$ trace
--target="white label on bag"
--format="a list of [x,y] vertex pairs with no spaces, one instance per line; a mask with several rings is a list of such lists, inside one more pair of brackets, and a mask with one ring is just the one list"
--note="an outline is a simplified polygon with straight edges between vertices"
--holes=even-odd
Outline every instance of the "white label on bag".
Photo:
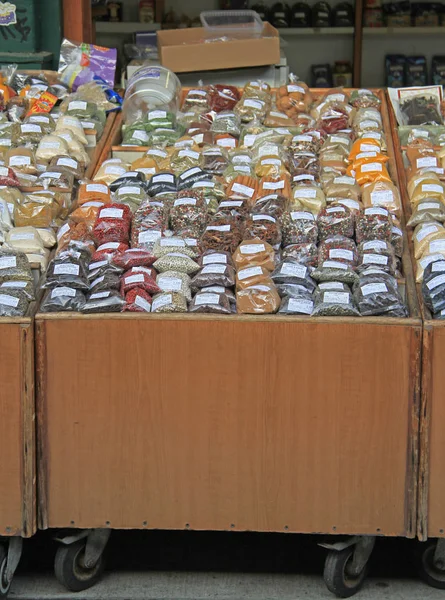
[[295,190],[294,194],[294,198],[297,199],[301,197],[304,198],[315,198],[317,194],[317,190],[315,189],[307,188],[309,189],[301,189]]
[[[432,272],[441,272],[445,271],[445,261],[443,256],[439,254],[440,255],[433,255],[429,257],[425,257],[432,259],[427,264],[431,262],[437,261],[432,267]],[[434,258],[437,257],[439,258]]]
[[241,254],[247,255],[256,254],[260,252],[264,252],[266,249],[264,244],[244,244],[239,247]]
[[29,282],[23,281],[7,281],[9,282],[4,282],[0,287],[3,288],[18,288],[22,289],[26,287],[27,286]]
[[366,208],[364,212],[365,215],[375,215],[388,216],[389,214],[387,210],[383,208]]
[[429,156],[431,157],[426,157],[418,158],[416,162],[417,166],[417,168],[435,166],[437,165],[437,158],[434,156]]
[[363,295],[364,296],[377,293],[384,293],[388,291],[387,286],[383,283],[374,283],[370,284],[362,285],[360,288]]
[[[341,93],[336,93],[332,94],[329,94],[326,98],[326,102],[344,102],[346,99],[345,95]],[[326,13],[320,12],[319,14],[326,17],[329,15]]]
[[270,111],[269,114],[269,116],[277,117],[278,118],[282,118],[288,120],[288,118],[286,114],[281,112],[274,111]]
[[214,231],[227,232],[231,230],[231,226],[229,225],[223,225],[221,226],[208,226],[206,229],[206,231]]
[[148,119],[149,121],[157,119],[164,119],[168,116],[167,115],[166,111],[160,110],[153,110],[148,112]]
[[99,218],[122,218],[124,213],[123,209],[109,208],[105,208],[101,210],[99,214]]
[[419,138],[427,139],[429,136],[429,132],[427,131],[417,129],[413,129],[412,132],[411,132],[414,137]]
[[292,138],[292,143],[303,142],[307,142],[312,143],[313,139],[312,137],[313,136],[300,134],[301,135],[297,135]]
[[435,252],[441,252],[445,251],[445,240],[434,240],[429,243],[429,251],[434,253]]
[[201,273],[204,274],[211,273],[216,274],[216,273],[220,274],[224,273],[226,269],[226,265],[224,264],[210,264],[202,268]]
[[378,191],[372,192],[370,195],[372,205],[373,204],[385,204],[392,203],[394,199],[393,192],[390,190],[381,190],[383,191]]
[[[226,255],[222,254],[214,253],[203,257],[202,260],[203,265],[218,263],[223,264],[227,264],[228,260]],[[241,251],[242,253],[242,248]]]
[[366,153],[369,152],[376,152],[379,150],[379,146],[374,144],[361,143],[359,151],[362,152]]
[[162,277],[157,280],[158,285],[162,291],[180,291],[182,286],[182,281],[180,278],[170,277]]
[[438,202],[423,202],[418,205],[417,209],[418,211],[422,211],[432,209],[440,209],[442,203]]
[[76,293],[76,290],[68,287],[59,287],[61,288],[56,288],[52,290],[51,294],[51,298],[62,297],[62,296],[75,297]]
[[133,132],[131,137],[138,140],[145,142],[148,142],[149,138],[148,134],[144,131],[138,130]]
[[300,220],[306,220],[315,221],[315,218],[313,214],[309,212],[295,211],[297,212],[291,212],[291,217],[293,221]]
[[367,120],[365,120],[360,123],[360,129],[364,129],[369,128],[379,129],[380,128],[380,124],[377,121],[369,119]]
[[427,286],[429,290],[430,290],[434,289],[440,285],[445,283],[445,275],[441,275],[434,278],[427,283]]
[[207,181],[201,181],[199,182],[195,182],[192,187],[192,189],[205,188],[214,188],[215,186],[215,182]]
[[332,259],[343,259],[351,261],[353,260],[353,252],[349,250],[345,249],[330,249],[329,252],[329,258]]
[[324,292],[323,295],[323,303],[344,304],[350,304],[349,292]]
[[185,241],[181,239],[171,238],[161,238],[160,243],[161,247],[171,246],[172,247],[185,247],[186,245]]
[[269,190],[284,189],[285,185],[285,183],[282,179],[281,181],[275,182],[263,182],[263,189],[265,190]]
[[152,156],[157,156],[161,158],[165,158],[169,155],[167,153],[161,150],[153,149],[149,149],[146,154],[149,156],[154,155]]
[[198,293],[195,297],[194,301],[195,305],[212,304],[218,304],[219,302],[219,296],[218,294],[210,293]]
[[[419,264],[420,264],[423,270],[431,263],[435,261],[441,261],[443,264],[443,269],[436,269],[439,270],[445,270],[445,261],[444,257],[440,254],[434,254],[422,258],[419,260]],[[432,268],[433,271],[435,271],[435,264]]]
[[146,230],[148,231],[143,231],[138,234],[138,242],[141,243],[153,243],[157,240],[161,238],[161,231],[155,230]]
[[0,167],[0,176],[8,176],[9,171],[7,167]]
[[381,172],[383,169],[383,165],[380,163],[371,163],[369,164],[364,164],[361,166],[361,170],[363,173],[366,172],[376,171]]
[[282,265],[280,270],[280,274],[293,276],[302,279],[306,276],[307,270],[306,266],[296,264],[288,263],[284,262]]
[[314,175],[308,174],[304,174],[302,175],[298,175],[293,177],[293,183],[304,180],[309,180],[314,181],[315,178]]
[[327,214],[342,213],[344,214],[346,212],[344,207],[330,207],[332,208],[327,208],[326,211]]
[[80,270],[79,265],[72,264],[68,263],[69,264],[63,264],[55,265],[54,270],[54,274],[69,275],[78,275]]
[[94,287],[103,281],[104,281],[105,277],[106,276],[103,276],[96,278],[91,284],[92,289]]
[[32,124],[22,124],[21,127],[21,131],[24,133],[29,133],[33,132],[38,133],[42,133],[42,129],[41,129],[40,125]]
[[341,177],[336,177],[333,182],[334,184],[338,184],[355,185],[356,183],[355,179],[353,177],[343,176],[339,176]]
[[89,267],[88,267],[90,271],[92,271],[108,264],[109,264],[107,260],[100,260],[102,261],[98,261],[91,263],[90,263]]
[[[49,124],[49,117],[46,116],[32,115],[29,117],[29,121],[31,122],[44,123]],[[65,121],[68,122],[68,117],[66,117]]]
[[223,138],[216,141],[217,145],[224,147],[230,147],[234,148],[236,145],[236,139],[232,138]]
[[197,173],[201,172],[201,169],[198,167],[194,167],[190,169],[189,169],[182,174],[179,178],[182,180],[184,180],[196,174]]
[[357,154],[356,159],[357,160],[364,158],[373,158],[377,157],[378,153],[377,152],[373,152],[369,151],[371,152],[364,152]]
[[267,159],[262,159],[260,162],[261,165],[270,165],[281,166],[281,160],[276,158],[265,158]]
[[12,140],[10,139],[3,138],[1,139],[0,140],[0,146],[11,146],[12,144]]
[[194,198],[182,198],[174,201],[174,207],[181,206],[188,206],[186,205],[192,206],[196,206],[197,200]]
[[421,188],[422,192],[433,192],[442,194],[443,192],[443,187],[437,184],[423,184]]
[[338,282],[324,282],[319,284],[319,289],[324,290],[344,290],[344,286],[342,283]]
[[251,171],[250,167],[248,166],[238,165],[234,165],[234,167],[233,167],[236,172],[243,173],[250,175]]
[[29,156],[25,156],[18,155],[10,157],[9,161],[9,165],[12,166],[25,166],[30,164],[31,160]]
[[19,302],[19,298],[16,298],[12,296],[3,294],[0,294],[0,304],[13,307],[16,308]]
[[174,176],[171,174],[160,174],[162,175],[157,175],[153,176],[152,181],[152,183],[166,182],[170,183],[174,183]]
[[85,190],[88,192],[96,192],[102,194],[107,194],[108,196],[108,190],[107,186],[102,184],[103,183],[87,183],[86,187],[85,185]]
[[136,305],[143,309],[143,310],[147,312],[151,312],[151,306],[149,302],[144,298],[138,295],[135,297],[134,304]]
[[92,122],[85,121],[81,121],[81,125],[83,129],[95,129],[95,124]]
[[100,292],[94,293],[90,295],[89,300],[93,300],[102,299],[109,297],[111,293],[110,291],[103,291],[105,292]]
[[103,202],[95,201],[90,201],[85,203],[80,207],[83,208],[93,207],[97,208],[105,206]]
[[340,143],[344,145],[349,145],[350,141],[350,140],[340,136],[331,135],[330,140],[333,143]]
[[135,275],[131,275],[124,278],[124,280],[125,284],[136,283],[140,282],[144,282],[145,279],[143,274],[139,274]]
[[226,288],[222,286],[209,286],[202,289],[202,292],[214,292],[218,294],[221,294],[226,293]]
[[[70,167],[74,169],[77,169],[78,165],[77,161],[73,159],[67,158],[59,158],[57,161],[57,166],[66,166]],[[121,169],[119,169],[117,173],[121,173]],[[107,173],[112,171],[106,171]]]
[[379,240],[370,240],[372,241],[368,241],[363,244],[363,248],[364,250],[377,249],[386,249],[387,245],[385,241]]
[[355,200],[339,198],[337,201],[340,204],[352,209],[359,210],[360,206],[359,202]]
[[43,149],[58,149],[61,147],[61,143],[60,142],[42,141],[40,144],[40,148]]
[[184,149],[186,150],[180,150],[178,154],[179,157],[189,157],[195,160],[199,158],[199,152],[197,152],[190,150]]
[[262,268],[260,267],[250,267],[240,270],[238,273],[238,279],[241,281],[250,277],[252,277],[263,274]]
[[328,261],[324,261],[322,265],[322,268],[328,268],[346,270],[348,268],[346,264],[340,262],[329,260]]
[[71,229],[68,223],[66,223],[60,228],[57,234],[57,240],[59,241],[64,234]]
[[194,90],[190,90],[187,95],[187,97],[190,96],[199,96],[204,97],[208,94],[207,93],[205,90],[195,89]]
[[129,194],[142,195],[142,191],[140,187],[132,186],[123,186],[119,188],[118,187],[117,193],[118,197],[125,194]]
[[264,102],[259,100],[247,99],[245,99],[244,102],[244,106],[254,108],[260,110],[262,110],[264,106]]
[[172,304],[172,295],[170,294],[166,294],[154,299],[152,305],[152,312],[154,312],[160,308],[167,305]]
[[365,254],[363,257],[363,264],[374,264],[387,265],[388,263],[388,257],[380,255],[369,253],[371,254]]
[[304,94],[306,93],[305,89],[300,86],[291,84],[289,84],[288,86],[287,84],[287,89],[288,93],[300,93]]
[[154,167],[152,168],[138,168],[137,171],[149,176],[154,175],[156,172],[156,168]]
[[83,101],[72,101],[69,103],[68,110],[85,110],[87,107],[87,102]]
[[416,233],[415,237],[417,242],[421,242],[424,239],[429,235],[436,232],[440,231],[440,228],[436,225],[428,225]]
[[54,172],[45,172],[47,173],[42,173],[40,176],[40,178],[45,178],[60,179],[60,178],[62,175],[62,173]]
[[297,312],[305,314],[311,314],[313,310],[313,301],[301,299],[289,298],[288,305],[288,310],[290,311]]
[[18,240],[25,240],[34,239],[35,235],[33,232],[24,233],[16,232],[12,231],[9,237],[10,242],[11,241]]
[[196,134],[192,136],[192,137],[196,144],[202,144],[204,139],[204,134],[200,133],[201,134]]
[[244,203],[241,199],[240,201],[224,201],[220,203],[219,208],[240,208],[243,204]]
[[262,221],[266,220],[275,223],[276,221],[277,220],[273,217],[268,215],[264,215],[258,214],[257,215],[253,215],[252,219],[254,222],[257,221]]
[[105,169],[105,174],[120,175],[122,175],[124,172],[125,174],[125,169],[122,167],[110,165],[107,165]]

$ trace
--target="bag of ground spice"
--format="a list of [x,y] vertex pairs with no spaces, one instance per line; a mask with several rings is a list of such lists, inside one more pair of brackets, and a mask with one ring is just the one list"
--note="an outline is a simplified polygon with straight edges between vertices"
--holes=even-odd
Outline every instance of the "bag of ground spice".
[[238,290],[236,295],[237,303],[237,312],[240,314],[272,314],[277,312],[281,304],[281,300],[275,286],[270,280],[266,281],[259,283],[243,289]]
[[189,308],[189,312],[194,313],[223,314],[231,314],[231,309],[228,297],[225,293],[220,293],[205,291],[199,291],[193,298]]
[[328,282],[337,281],[351,285],[358,280],[358,276],[352,267],[340,261],[329,260],[318,264],[318,266],[311,274],[312,278],[319,282]]
[[244,240],[238,247],[233,256],[234,263],[237,269],[242,269],[251,266],[260,266],[266,268],[268,271],[272,271],[275,267],[275,252],[271,245],[257,237],[251,240]]
[[281,220],[282,238],[283,246],[288,246],[294,244],[312,243],[316,244],[318,239],[318,227],[314,215],[308,211],[293,211],[284,213]]
[[126,294],[125,299],[125,305],[123,308],[124,311],[137,312],[151,312],[152,297],[143,289],[137,287],[132,289]]
[[128,243],[129,239],[131,220],[131,210],[126,204],[112,203],[99,210],[97,219],[93,229],[93,235],[98,245],[108,242],[115,242]]
[[312,296],[307,292],[301,292],[292,296],[284,296],[282,299],[278,314],[291,315],[311,315],[314,307],[314,302]]
[[389,212],[385,208],[379,207],[374,208],[365,208],[363,212],[360,213],[356,219],[356,237],[357,243],[359,243],[376,239],[390,241],[392,230],[392,224]]
[[310,275],[311,270],[309,267],[300,264],[293,259],[288,258],[279,263],[278,265],[271,275],[272,280],[276,285],[281,284],[294,284],[301,285],[310,292],[314,290],[316,286]]
[[334,235],[336,236],[329,237],[322,241],[319,246],[318,262],[322,263],[327,260],[333,260],[344,263],[352,267],[356,267],[358,260],[357,248],[355,242],[351,239],[341,235]]
[[227,288],[234,287],[236,274],[233,267],[227,264],[222,264],[214,263],[203,266],[193,278],[191,282],[192,291],[195,291],[208,286],[219,286]]
[[120,293],[115,290],[107,290],[109,291],[94,292],[89,295],[85,304],[81,309],[81,312],[85,314],[121,312],[125,303],[125,302]]
[[413,238],[415,259],[419,259],[423,255],[428,245],[431,241],[445,239],[445,229],[442,224],[435,222],[427,222],[419,225],[415,228]]
[[82,290],[67,286],[61,286],[48,290],[45,294],[39,310],[44,313],[49,312],[63,312],[67,311],[80,312],[85,304],[86,300],[85,294]]
[[407,316],[407,310],[398,291],[397,280],[393,277],[384,272],[379,273],[380,269],[368,269],[360,275],[359,281],[354,286],[353,293],[355,301],[360,311],[363,316],[372,316],[385,315],[390,312],[392,316],[398,316],[403,317]]
[[282,253],[282,259],[291,258],[297,260],[300,264],[304,264],[312,267],[316,267],[318,263],[318,249],[316,243],[304,243],[300,244],[292,244],[287,246],[283,248]]
[[315,296],[315,305],[312,316],[361,316],[356,306],[352,295],[350,291],[338,291],[326,290]]
[[238,270],[236,277],[236,286],[237,290],[244,289],[251,286],[264,284],[268,284],[272,285],[274,283],[270,277],[270,272],[263,267],[256,266],[252,266]]
[[427,199],[421,202],[415,207],[411,216],[407,224],[408,227],[414,227],[422,223],[433,221],[437,221],[441,223],[445,223],[445,207],[443,203],[437,199],[431,198],[432,199]]

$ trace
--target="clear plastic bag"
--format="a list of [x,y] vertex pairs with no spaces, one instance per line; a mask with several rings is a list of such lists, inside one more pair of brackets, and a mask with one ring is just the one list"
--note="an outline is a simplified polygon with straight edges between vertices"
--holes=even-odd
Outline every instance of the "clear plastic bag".
[[271,276],[272,280],[276,285],[281,284],[296,284],[302,286],[310,292],[312,293],[315,289],[316,285],[311,276],[311,268],[305,265],[300,264],[295,259],[287,258],[278,264]]
[[294,244],[313,243],[317,243],[318,237],[318,227],[314,216],[311,212],[305,211],[294,211],[284,213],[281,222],[283,246],[288,246]]
[[153,299],[152,306],[152,313],[180,313],[187,312],[187,299],[182,293],[178,292],[168,292],[159,294]]
[[44,313],[53,312],[64,312],[69,311],[76,312],[80,312],[85,304],[86,300],[85,294],[82,290],[67,286],[61,286],[48,290],[45,294],[40,307],[40,311]]
[[326,204],[325,196],[322,190],[316,185],[311,186],[305,185],[296,185],[293,190],[293,198],[291,201],[291,209],[298,211],[308,211],[316,215],[319,213]]
[[9,230],[5,235],[5,243],[7,247],[23,252],[27,254],[29,253],[44,254],[45,247],[43,241],[36,228],[32,227],[17,227]]
[[231,309],[228,297],[225,293],[220,293],[204,291],[200,291],[194,297],[189,308],[189,312],[196,313],[225,314],[231,314]]
[[352,238],[354,234],[354,216],[352,212],[349,208],[342,206],[330,206],[322,209],[318,215],[317,221],[320,241],[334,236],[342,236]]
[[24,253],[2,247],[0,251],[0,283],[11,280],[16,281],[22,280],[27,281],[33,281],[31,270],[28,259]]
[[310,293],[299,292],[299,294],[295,294],[291,296],[287,295],[282,298],[281,304],[278,313],[286,315],[311,315],[314,308],[314,301]]
[[196,258],[197,254],[196,248],[188,245],[186,240],[180,237],[176,236],[177,237],[169,237],[161,238],[157,239],[154,245],[153,249],[153,253],[158,259],[164,256],[173,252],[179,252],[188,256],[193,259]]
[[169,172],[161,172],[152,176],[150,181],[147,186],[147,191],[151,197],[159,194],[163,194],[177,191],[177,183],[176,178],[174,174]]
[[94,182],[98,182],[103,183],[109,185],[121,176],[125,174],[128,169],[128,165],[119,159],[110,159],[103,162],[98,171],[94,177]]
[[358,280],[358,275],[351,266],[341,262],[332,260],[321,262],[311,275],[317,282],[330,282],[334,281],[344,283],[350,285],[354,283]]
[[434,222],[427,222],[419,225],[415,228],[413,237],[414,249],[414,255],[416,259],[419,259],[423,254],[429,243],[434,240],[445,239],[445,228],[440,223]]
[[140,288],[134,288],[128,292],[125,297],[125,305],[123,309],[124,311],[135,312],[151,312],[151,308],[152,300],[151,296],[144,290]]
[[398,189],[391,181],[377,181],[366,186],[362,189],[362,201],[365,208],[372,207],[384,207],[389,211],[399,216],[402,211],[400,196]]
[[205,288],[211,286],[220,286],[226,288],[232,288],[235,284],[235,271],[233,267],[227,264],[212,263],[214,264],[208,264],[202,267],[198,273],[194,276],[191,282],[192,290],[195,291],[198,289]]
[[85,314],[103,313],[122,312],[125,302],[120,293],[115,290],[107,290],[109,291],[95,292],[90,294],[84,306],[81,308],[81,312]]
[[371,240],[366,242],[362,242],[358,247],[359,255],[357,269],[359,272],[370,267],[376,267],[395,276],[397,271],[397,262],[392,245],[388,242],[381,240]]
[[244,237],[247,239],[253,239],[257,238],[269,244],[274,247],[280,246],[282,235],[280,225],[276,218],[270,215],[254,212],[246,219]]
[[176,271],[166,271],[166,272],[159,274],[156,279],[157,286],[159,287],[159,291],[166,292],[176,292],[180,293],[189,301],[191,301],[191,278],[186,274]]
[[237,312],[240,314],[272,314],[277,312],[282,302],[276,288],[270,280],[259,284],[252,285],[249,287],[239,290],[236,295],[237,301]]
[[45,280],[41,285],[42,289],[66,286],[85,291],[89,289],[88,274],[88,268],[85,262],[79,257],[74,256],[74,252],[62,252],[49,262]]
[[214,250],[208,250],[203,252],[199,258],[198,261],[199,266],[204,266],[208,264],[224,264],[234,266],[232,256],[229,252],[225,252]]
[[328,290],[322,292],[316,296],[315,305],[312,316],[360,316],[360,312],[358,311],[352,295],[350,291],[334,291]]
[[234,86],[217,84],[209,87],[210,107],[212,111],[219,112],[226,110],[233,110],[240,98],[239,90]]
[[93,229],[93,235],[98,245],[108,242],[113,242],[128,243],[129,239],[131,220],[131,210],[127,205],[118,203],[112,203],[99,210],[98,217]]
[[8,317],[25,316],[27,312],[29,304],[27,300],[22,296],[18,290],[11,289],[6,291],[0,291],[0,316]]
[[272,283],[269,270],[265,269],[264,267],[258,266],[251,266],[238,270],[236,276],[236,289],[238,290],[247,288],[252,286]]
[[384,208],[377,207],[375,208],[366,208],[356,217],[356,235],[357,243],[359,243],[376,239],[390,241],[392,230],[392,224],[389,212]]
[[439,314],[445,307],[445,260],[442,258],[441,260],[435,261],[429,264],[425,269],[422,286],[423,297],[426,305],[433,314]]
[[218,218],[215,214],[215,220],[208,224],[201,240],[201,245],[203,250],[209,250],[211,249],[233,253],[241,242],[242,240],[242,231],[236,218],[232,217],[228,217]]
[[183,230],[192,228],[195,232],[195,237],[200,237],[206,225],[208,216],[207,207],[203,194],[196,190],[185,190],[178,193],[176,198],[170,211],[170,221],[173,232],[177,234]]
[[154,278],[154,270],[143,267],[134,267],[125,273],[124,274],[121,279],[121,294],[124,295],[132,289],[137,288],[143,289],[150,294],[155,294],[161,292],[161,287]]
[[188,275],[192,275],[198,271],[200,267],[192,258],[180,252],[173,252],[165,255],[157,260],[153,266],[160,273],[168,271],[178,271],[182,273],[186,273]]
[[263,267],[269,271],[272,271],[275,267],[275,253],[273,248],[270,244],[259,238],[254,238],[242,241],[233,255],[233,261],[237,269],[243,269],[252,266],[259,266]]
[[239,117],[243,123],[247,123],[255,118],[261,121],[263,121],[266,115],[269,106],[267,102],[258,98],[254,98],[248,97],[243,96],[241,100],[237,104],[234,109],[234,111]]
[[383,315],[391,312],[393,317],[397,315],[401,317],[408,316],[406,308],[399,293],[396,279],[383,273],[379,274],[373,272],[370,274],[365,271],[360,277],[359,281],[354,286],[354,299],[359,309],[360,313],[364,316],[374,316]]
[[319,255],[318,259],[319,263],[331,260],[341,262],[352,267],[356,267],[358,260],[357,248],[354,241],[351,239],[341,235],[334,235],[336,236],[329,237],[322,241],[319,246]]
[[0,293],[8,293],[9,290],[14,290],[28,302],[31,302],[35,300],[35,296],[34,283],[28,280],[18,280],[16,281],[6,281],[0,284]]
[[294,258],[298,262],[307,266],[316,267],[318,264],[318,251],[316,243],[301,243],[299,244],[292,244],[284,247],[282,251],[282,258]]

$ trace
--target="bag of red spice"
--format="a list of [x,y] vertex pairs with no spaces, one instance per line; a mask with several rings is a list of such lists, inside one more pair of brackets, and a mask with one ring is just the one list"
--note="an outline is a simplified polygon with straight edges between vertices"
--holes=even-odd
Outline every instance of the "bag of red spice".
[[15,173],[12,168],[8,167],[0,167],[0,186],[15,187],[19,187],[20,183]]
[[142,272],[143,266],[140,271],[136,272],[134,270],[128,271],[124,274],[121,280],[121,294],[125,295],[134,288],[140,288],[151,294],[155,294],[161,291],[154,278],[145,271],[149,269],[145,269]]
[[92,257],[90,261],[94,262],[102,260],[105,256],[109,255],[113,256],[118,253],[122,253],[129,249],[128,245],[123,243],[117,242],[109,242],[102,244],[97,248]]
[[100,210],[95,224],[93,230],[93,235],[98,245],[108,242],[119,242],[127,244],[129,240],[131,221],[131,210],[127,205],[118,203],[111,203]]
[[152,299],[148,293],[143,289],[139,287],[135,287],[126,294],[125,299],[126,303],[123,310],[133,312],[151,312]]
[[151,266],[156,260],[155,255],[149,251],[143,248],[134,248],[128,249],[128,247],[125,251],[116,253],[113,257],[113,263],[125,270],[131,269],[132,267],[147,266]]

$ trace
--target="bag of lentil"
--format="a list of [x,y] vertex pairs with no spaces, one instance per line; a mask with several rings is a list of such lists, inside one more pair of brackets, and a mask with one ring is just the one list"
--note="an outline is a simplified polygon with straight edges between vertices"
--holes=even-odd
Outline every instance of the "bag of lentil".
[[278,313],[288,315],[311,315],[313,311],[314,306],[314,302],[311,294],[302,292],[303,293],[283,297],[281,303]]
[[189,301],[191,301],[191,278],[186,274],[176,271],[166,271],[166,272],[159,274],[156,279],[156,283],[160,291],[165,292],[179,292]]
[[272,279],[275,284],[297,284],[306,288],[309,292],[313,292],[316,286],[310,275],[311,269],[304,265],[299,264],[295,259],[286,259],[279,263],[271,276]]
[[231,309],[228,297],[225,293],[219,293],[204,291],[199,291],[193,298],[189,308],[189,312],[196,313],[225,314],[231,314]]
[[368,269],[360,275],[359,281],[354,286],[354,299],[359,309],[360,313],[364,316],[374,316],[383,315],[390,313],[394,316],[407,317],[407,310],[398,291],[397,280],[393,277],[384,272],[378,273],[378,269]]
[[423,297],[426,305],[433,314],[437,314],[445,309],[445,261],[442,257],[441,260],[435,261],[431,263],[425,268],[422,286]]
[[171,270],[180,272],[188,275],[192,275],[198,271],[199,271],[200,267],[192,258],[180,252],[171,252],[156,260],[154,264],[155,269],[160,273]]
[[137,312],[151,312],[152,297],[143,289],[137,287],[132,289],[126,294],[125,299],[125,305],[123,309],[124,311]]
[[275,267],[275,252],[271,245],[257,237],[251,240],[244,240],[238,247],[233,256],[234,263],[237,269],[241,269],[251,266],[260,266],[272,271]]
[[174,252],[179,252],[188,256],[193,259],[197,257],[197,252],[195,248],[189,245],[186,240],[180,237],[167,237],[163,238],[158,238],[155,243],[153,249],[153,253],[157,258],[161,258],[165,255]]
[[337,281],[348,284],[352,284],[358,280],[358,276],[351,266],[350,266],[338,261],[329,260],[318,264],[318,266],[311,274],[312,278],[319,282],[328,282]]
[[179,313],[187,312],[187,299],[182,293],[178,292],[168,292],[159,294],[153,299],[152,306],[152,313],[172,313],[181,312]]
[[192,290],[195,291],[208,286],[219,286],[227,288],[234,287],[236,274],[233,267],[227,264],[221,264],[215,263],[203,266],[191,281]]
[[121,312],[125,303],[125,302],[120,293],[112,289],[107,291],[97,292],[91,293],[83,307],[81,308],[81,312],[85,314],[102,313],[117,312]]
[[281,300],[275,286],[271,280],[264,280],[261,284],[257,284],[238,290],[236,295],[237,301],[237,312],[240,314],[272,314],[277,312],[281,304]]
[[333,260],[344,263],[352,267],[356,267],[358,262],[357,248],[355,242],[350,238],[338,235],[327,238],[320,243],[319,247],[318,262],[322,263],[327,260]]
[[357,243],[378,239],[383,240],[390,241],[392,230],[392,224],[389,212],[385,208],[378,207],[374,208],[365,208],[364,211],[359,214],[356,220],[356,237]]
[[41,312],[63,312],[67,311],[80,312],[85,304],[86,300],[84,292],[82,290],[67,286],[63,286],[50,289],[45,293],[40,309]]
[[350,291],[330,291],[322,291],[320,294],[316,295],[315,301],[315,305],[312,316],[360,316],[360,313],[357,309],[352,295]]

